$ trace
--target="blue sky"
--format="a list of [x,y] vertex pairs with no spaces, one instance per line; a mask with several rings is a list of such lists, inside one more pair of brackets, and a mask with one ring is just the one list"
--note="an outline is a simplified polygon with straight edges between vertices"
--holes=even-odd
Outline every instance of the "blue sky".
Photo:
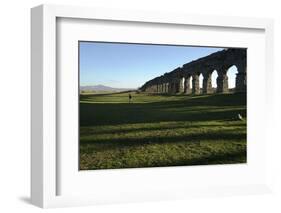
[[[159,45],[129,44],[93,42],[80,42],[80,85],[85,86],[102,84],[103,85],[118,88],[137,88],[143,85],[147,81],[155,77],[159,76],[193,60],[203,57],[217,51],[222,50],[222,48],[198,47],[181,46]],[[231,87],[231,77],[229,75],[230,81],[229,83]],[[202,84],[202,77],[199,83]],[[236,72],[234,70],[227,73]]]

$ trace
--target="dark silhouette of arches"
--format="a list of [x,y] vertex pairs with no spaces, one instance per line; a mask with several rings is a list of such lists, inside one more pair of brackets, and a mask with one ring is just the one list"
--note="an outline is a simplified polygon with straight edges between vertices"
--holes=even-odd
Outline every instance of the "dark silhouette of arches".
[[[198,59],[185,64],[184,65],[151,80],[145,83],[140,89],[141,91],[150,92],[155,92],[155,87],[161,79],[165,79],[169,87],[168,93],[172,93],[199,94],[203,92],[205,94],[213,93],[215,91],[219,93],[228,93],[230,88],[231,91],[246,91],[246,72],[247,68],[246,59],[246,49],[232,48],[227,48],[223,50]],[[159,92],[167,91],[160,87]]]

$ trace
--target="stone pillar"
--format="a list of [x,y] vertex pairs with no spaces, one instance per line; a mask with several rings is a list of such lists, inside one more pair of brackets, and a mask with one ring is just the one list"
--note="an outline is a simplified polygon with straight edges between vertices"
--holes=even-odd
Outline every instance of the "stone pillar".
[[184,93],[185,89],[185,78],[181,77],[183,78],[180,78],[180,86],[179,84],[180,88],[179,91],[180,93]]
[[243,62],[239,63],[236,65],[238,70],[238,74],[236,76],[236,83],[235,87],[236,85],[235,91],[238,92],[245,92],[247,88],[247,81],[246,77],[247,77],[246,75],[247,65],[246,61],[241,61]]
[[246,73],[244,72],[240,72],[236,74],[236,80],[235,91],[238,92],[244,92],[246,91],[246,87],[247,83],[245,82],[247,81],[246,78]]
[[172,93],[172,82],[169,82],[168,85],[168,93]]
[[200,94],[200,89],[199,80],[199,76],[198,74],[194,74],[193,76],[192,74],[192,94]]
[[171,82],[172,86],[171,93],[173,93],[174,94],[179,92],[180,87],[180,83],[178,79],[173,79],[172,84]]
[[171,89],[172,94],[174,94],[176,89],[176,87],[175,82],[172,82],[172,91]]
[[170,92],[171,94],[174,93],[174,82],[171,82],[170,85]]
[[182,86],[183,88],[182,79],[183,78],[178,78],[176,79],[175,80],[175,93],[179,93],[183,91]]
[[212,92],[212,86],[211,77],[211,73],[207,73],[203,75],[204,79],[203,77],[203,94],[211,94]]
[[228,77],[226,73],[227,70],[221,70],[223,71],[218,71],[217,84],[217,93],[227,93],[228,91]]
[[187,94],[191,94],[190,81],[190,77],[186,77],[188,78],[185,78],[184,87],[184,93]]
[[175,93],[179,93],[180,91],[181,84],[180,81],[177,81],[175,85],[176,85],[175,92]]

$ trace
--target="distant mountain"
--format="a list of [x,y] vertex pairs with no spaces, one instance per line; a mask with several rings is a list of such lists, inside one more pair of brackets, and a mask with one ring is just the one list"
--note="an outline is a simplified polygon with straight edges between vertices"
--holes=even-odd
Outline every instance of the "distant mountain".
[[103,85],[93,85],[91,86],[80,86],[80,90],[83,91],[93,91],[102,92],[100,91],[109,92],[119,92],[131,90],[135,90],[136,89],[128,88],[115,88]]

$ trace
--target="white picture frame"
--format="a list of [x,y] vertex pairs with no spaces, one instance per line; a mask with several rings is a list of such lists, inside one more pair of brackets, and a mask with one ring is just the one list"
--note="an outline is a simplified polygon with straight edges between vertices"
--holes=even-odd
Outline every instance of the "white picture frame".
[[[266,112],[261,110],[269,109],[272,102],[270,92],[273,86],[270,80],[273,73],[273,21],[270,19],[264,19],[233,17],[223,17],[165,13],[156,13],[144,11],[128,11],[107,9],[66,6],[42,5],[31,9],[31,54],[32,60],[31,65],[32,81],[31,95],[32,99],[31,108],[32,115],[31,122],[31,199],[32,203],[43,208],[69,206],[99,204],[99,203],[134,202],[149,200],[180,199],[189,197],[242,194],[248,194],[270,192],[270,166],[268,160],[262,168],[257,168],[257,174],[264,173],[264,177],[253,184],[246,183],[224,184],[207,187],[200,187],[200,181],[192,183],[194,188],[177,187],[173,185],[163,189],[155,188],[150,191],[146,189],[139,194],[137,187],[134,193],[134,186],[130,185],[131,191],[124,191],[121,197],[118,192],[102,191],[99,189],[95,195],[82,194],[76,195],[66,195],[62,194],[58,195],[58,185],[61,184],[59,175],[62,169],[58,164],[59,155],[57,142],[58,138],[57,125],[58,89],[60,82],[57,78],[57,51],[58,47],[57,38],[57,21],[61,18],[68,19],[114,21],[122,22],[143,23],[151,23],[170,27],[177,26],[197,26],[209,28],[221,28],[229,30],[238,30],[249,29],[262,31],[264,36],[264,68],[261,73],[272,73],[265,81],[264,98],[261,98],[261,108],[259,112]],[[165,175],[169,175],[172,180],[177,177],[171,173],[179,171],[178,167],[162,170],[150,168],[142,171],[137,174],[154,178],[155,172]],[[257,122],[263,123],[266,128],[270,128],[270,121],[272,114],[269,113]],[[260,132],[264,139],[262,147],[267,147],[271,145],[265,130],[265,133]],[[128,176],[137,171],[135,170],[123,170],[121,176]],[[113,174],[107,171],[106,176],[108,181]],[[260,155],[265,157],[266,153],[261,151]],[[211,170],[205,169],[206,172],[211,174]],[[236,171],[241,172],[244,168],[240,168]],[[268,104],[262,103],[266,100]],[[185,167],[181,167],[182,172]],[[96,178],[100,174],[95,174]],[[251,87],[255,88],[256,84]]]

